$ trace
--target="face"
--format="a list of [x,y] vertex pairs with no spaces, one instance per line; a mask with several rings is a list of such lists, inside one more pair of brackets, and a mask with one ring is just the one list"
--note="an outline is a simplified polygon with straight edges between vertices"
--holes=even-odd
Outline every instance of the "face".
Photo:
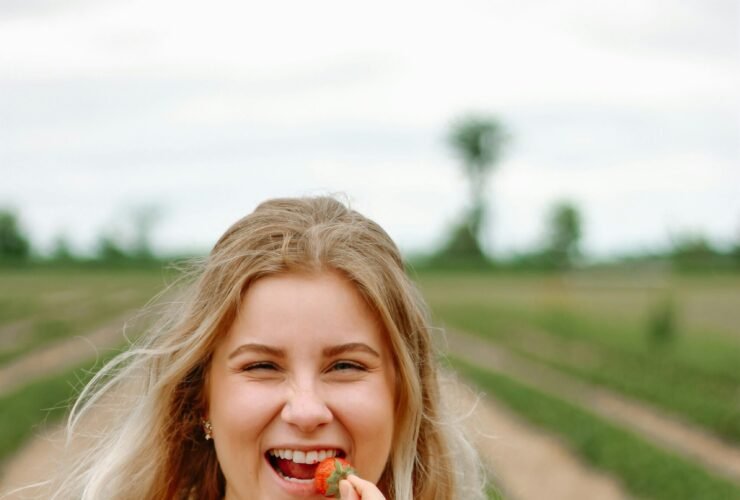
[[282,274],[259,279],[249,287],[236,320],[214,351],[207,382],[208,410],[216,453],[227,484],[226,500],[309,498],[324,498],[315,491],[311,479],[316,463],[325,456],[344,456],[364,479],[377,482],[389,458],[393,430],[395,373],[383,329],[352,283],[337,272],[326,272],[319,274]]

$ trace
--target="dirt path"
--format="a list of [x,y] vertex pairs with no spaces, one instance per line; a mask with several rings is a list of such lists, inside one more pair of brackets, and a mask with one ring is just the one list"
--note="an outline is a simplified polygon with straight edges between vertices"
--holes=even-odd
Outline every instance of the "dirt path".
[[100,350],[117,347],[123,340],[122,327],[133,314],[129,312],[86,335],[63,339],[40,348],[26,355],[19,358],[0,368],[0,395],[11,393],[30,381],[45,375],[61,372],[68,368],[76,366],[95,357]]
[[716,474],[740,484],[740,449],[730,445],[704,430],[644,403],[628,399],[608,390],[582,381],[526,359],[490,341],[481,339],[473,335],[459,332],[448,332],[448,347],[450,352],[481,366],[503,373],[527,384],[588,409],[606,420],[634,431],[646,440],[693,461],[699,462]]
[[629,498],[614,477],[599,471],[582,462],[558,439],[527,424],[503,406],[491,399],[483,397],[477,398],[473,390],[461,384],[448,384],[446,389],[452,393],[460,406],[459,410],[463,415],[473,408],[472,414],[466,422],[469,431],[478,444],[484,461],[495,482],[507,500],[565,500],[582,499],[621,500]]
[[[0,369],[0,395],[9,393],[37,378],[61,372],[94,358],[102,350],[114,348],[120,345],[124,339],[124,326],[136,313],[128,312],[86,335],[61,340],[21,357]],[[42,487],[9,494],[14,489],[44,480],[65,458],[63,443],[64,423],[58,423],[43,428],[10,459],[4,463],[0,475],[0,499],[46,498]]]

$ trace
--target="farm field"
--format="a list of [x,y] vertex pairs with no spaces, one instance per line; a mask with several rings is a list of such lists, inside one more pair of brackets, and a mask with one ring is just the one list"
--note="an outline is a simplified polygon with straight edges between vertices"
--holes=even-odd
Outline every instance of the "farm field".
[[[123,269],[104,270],[70,269],[4,269],[0,270],[0,463],[6,460],[32,435],[63,416],[69,403],[85,381],[91,376],[89,369],[100,365],[101,360],[111,356],[125,341],[124,335],[136,336],[143,324],[134,317],[156,293],[164,288],[167,275],[158,271]],[[97,339],[90,334],[101,332],[114,340],[106,345],[96,345]]]
[[[567,275],[450,274],[426,272],[416,277],[433,311],[435,322],[446,329],[451,343],[463,331],[497,348],[498,357],[481,355],[482,346],[468,351],[468,357],[477,356],[475,367],[454,357],[452,363],[489,396],[501,400],[526,420],[559,436],[587,463],[616,475],[628,493],[639,498],[696,498],[699,491],[702,498],[740,498],[740,318],[740,278],[736,276],[673,276],[663,273],[578,273]],[[669,299],[673,326],[671,336],[658,342],[650,336],[651,315]],[[616,424],[613,412],[595,411],[605,396],[637,409]],[[641,414],[653,416],[652,426],[645,426]],[[514,360],[527,369],[511,369]],[[543,371],[545,380],[537,380],[537,371]],[[588,397],[597,390],[599,397]]]
[[118,315],[141,308],[158,292],[164,287],[166,274],[150,270],[134,270],[32,269],[6,269],[0,269],[0,367],[22,355],[57,340],[85,333],[110,321]]
[[[627,395],[647,401],[708,428],[723,438],[740,443],[740,292],[740,278],[683,276],[649,281],[640,275],[630,287],[628,276],[555,276],[539,277],[426,275],[419,280],[439,324],[481,335],[533,359],[595,383],[602,384]],[[673,297],[675,336],[656,346],[648,334],[651,310],[667,296]],[[709,326],[699,321],[709,314],[701,309],[711,303],[713,320]]]
[[[667,273],[626,272],[555,275],[448,273],[424,272],[414,276],[433,311],[435,324],[448,330],[449,363],[496,408],[506,408],[510,434],[481,442],[498,461],[487,462],[498,493],[491,489],[491,498],[536,499],[536,493],[517,490],[522,472],[495,465],[504,461],[507,439],[524,432],[520,442],[535,443],[545,439],[558,450],[546,467],[555,475],[567,460],[575,482],[592,480],[594,474],[608,482],[616,498],[698,498],[740,498],[740,458],[740,422],[740,276],[673,276]],[[36,435],[59,423],[68,402],[89,372],[83,371],[124,345],[123,324],[174,277],[158,270],[0,269],[0,463],[4,470],[14,470],[14,459]],[[74,363],[53,365],[29,379],[13,380],[11,391],[2,391],[2,377],[12,377],[16,367],[40,352],[106,327],[113,329],[100,351]],[[603,398],[614,397],[658,416],[647,427],[628,415],[616,420],[590,403],[595,390]],[[650,317],[664,303],[670,300],[673,326],[669,335],[657,341],[650,336]],[[535,444],[528,444],[521,452],[521,463],[534,462]],[[578,485],[568,485],[561,498],[578,496]],[[676,431],[692,438],[672,443]],[[488,424],[495,428],[501,415],[492,414]],[[487,356],[478,345],[495,349],[496,355]],[[0,472],[0,493],[9,479]],[[537,380],[537,371],[555,374]],[[127,333],[136,336],[139,327],[132,326]],[[482,430],[484,434],[498,434],[494,428]]]

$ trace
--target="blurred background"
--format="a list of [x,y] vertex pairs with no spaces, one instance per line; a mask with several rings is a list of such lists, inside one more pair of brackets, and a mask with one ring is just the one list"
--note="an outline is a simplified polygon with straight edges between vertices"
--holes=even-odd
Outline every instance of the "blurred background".
[[429,301],[437,325],[449,331],[445,362],[482,396],[474,425],[490,476],[490,498],[740,498],[740,5],[734,0],[611,1],[495,1],[271,3],[73,0],[2,0],[0,8],[0,492],[37,477],[69,402],[91,371],[124,344],[123,330],[133,337],[147,327],[137,312],[178,273],[168,263],[205,254],[227,227],[266,198],[333,194],[382,225],[405,253],[410,271]]

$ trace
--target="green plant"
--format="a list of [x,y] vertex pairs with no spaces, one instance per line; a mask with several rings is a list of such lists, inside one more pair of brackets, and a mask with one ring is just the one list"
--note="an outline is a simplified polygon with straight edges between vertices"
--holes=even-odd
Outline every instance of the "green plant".
[[[728,344],[722,352],[723,358],[717,358],[713,350],[702,351],[706,346],[696,340],[691,346],[677,345],[683,350],[675,349],[658,357],[645,349],[644,342],[626,342],[631,337],[641,340],[642,332],[632,330],[616,321],[599,321],[561,309],[535,311],[470,304],[456,304],[435,307],[436,317],[449,325],[497,342],[522,355],[590,382],[601,385],[683,416],[703,426],[724,438],[740,443],[740,408],[736,396],[740,384],[736,367],[740,359],[740,352]],[[587,362],[581,357],[567,355],[575,352],[580,353],[591,360]],[[691,358],[685,357],[686,348],[690,348]]]
[[650,309],[648,317],[647,333],[649,344],[655,348],[664,348],[677,341],[677,315],[675,302],[671,296],[665,296]]
[[462,374],[506,404],[522,416],[536,425],[559,435],[569,444],[576,453],[595,466],[618,476],[631,493],[639,497],[647,497],[657,500],[691,500],[699,498],[704,500],[740,498],[740,488],[727,481],[712,475],[699,466],[673,455],[646,442],[627,430],[607,423],[585,410],[517,382],[502,375],[491,372],[452,357],[453,366]]
[[83,386],[91,379],[97,369],[115,353],[111,352],[96,362],[87,362],[61,373],[50,375],[33,381],[10,394],[0,397],[0,463],[17,449],[40,428],[56,421],[65,414]]

